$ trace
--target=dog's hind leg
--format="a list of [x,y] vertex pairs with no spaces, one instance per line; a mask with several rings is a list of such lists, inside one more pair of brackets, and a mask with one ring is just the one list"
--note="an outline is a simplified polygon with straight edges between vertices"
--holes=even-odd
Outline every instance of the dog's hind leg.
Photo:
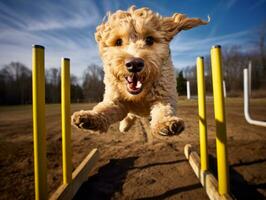
[[120,122],[119,128],[120,132],[122,132],[123,133],[128,131],[134,123],[136,119],[136,116],[134,114],[130,113],[128,113],[128,115],[121,121]]

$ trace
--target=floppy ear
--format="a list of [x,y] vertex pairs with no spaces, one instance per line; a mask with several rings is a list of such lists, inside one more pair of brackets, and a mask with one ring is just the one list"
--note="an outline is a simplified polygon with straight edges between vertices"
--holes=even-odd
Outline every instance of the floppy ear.
[[208,16],[208,21],[205,21],[198,18],[189,18],[185,15],[180,13],[176,13],[171,17],[163,17],[162,19],[161,26],[161,30],[165,32],[166,39],[169,41],[178,33],[183,30],[188,30],[194,27],[201,25],[205,25],[209,23],[210,19]]
[[102,33],[104,30],[104,26],[105,28],[104,24],[100,24],[102,25],[97,26],[95,34],[95,38],[96,42],[98,42],[99,43],[102,39]]

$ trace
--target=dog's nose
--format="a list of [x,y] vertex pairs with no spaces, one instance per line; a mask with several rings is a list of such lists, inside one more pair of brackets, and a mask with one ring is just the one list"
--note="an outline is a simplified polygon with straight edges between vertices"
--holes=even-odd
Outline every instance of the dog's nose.
[[144,65],[144,60],[140,58],[132,58],[127,60],[126,60],[125,64],[127,68],[127,69],[129,72],[133,72],[134,73],[139,72],[143,69]]

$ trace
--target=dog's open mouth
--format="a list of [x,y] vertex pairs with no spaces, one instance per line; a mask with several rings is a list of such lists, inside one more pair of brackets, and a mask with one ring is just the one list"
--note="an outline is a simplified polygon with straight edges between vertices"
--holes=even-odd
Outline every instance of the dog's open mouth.
[[126,82],[128,92],[131,94],[135,95],[139,94],[142,90],[143,86],[143,78],[138,75],[139,74],[133,73],[135,74],[126,77],[127,84]]

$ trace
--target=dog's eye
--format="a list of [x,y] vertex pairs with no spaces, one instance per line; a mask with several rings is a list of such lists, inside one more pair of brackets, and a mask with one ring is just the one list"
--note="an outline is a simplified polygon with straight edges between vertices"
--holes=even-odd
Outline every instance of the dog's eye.
[[117,39],[115,43],[115,46],[122,46],[123,41],[121,40],[123,39]]
[[145,41],[147,45],[151,46],[151,44],[152,46],[154,42],[154,38],[151,36],[147,36],[149,37],[146,37]]

